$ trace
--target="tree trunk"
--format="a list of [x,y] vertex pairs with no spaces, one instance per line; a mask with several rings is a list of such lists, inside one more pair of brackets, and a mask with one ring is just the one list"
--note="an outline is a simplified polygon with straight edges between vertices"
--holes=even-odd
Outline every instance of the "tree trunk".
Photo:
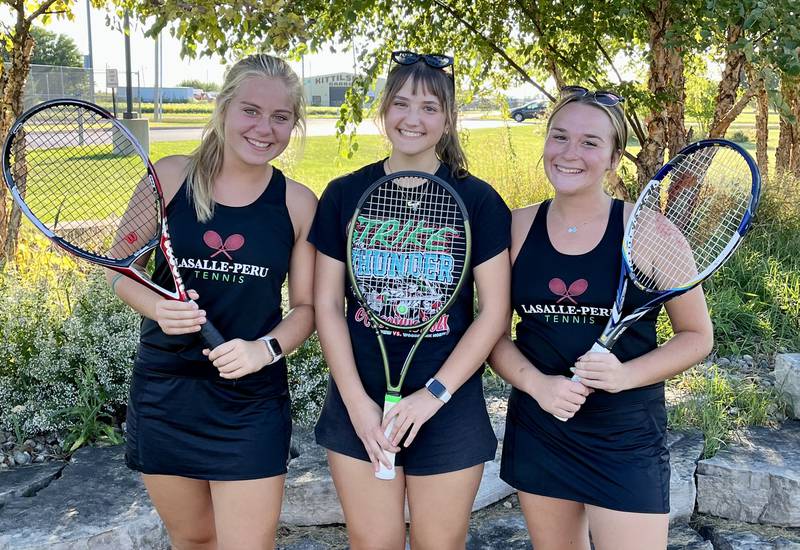
[[[666,47],[666,33],[669,23],[667,15],[670,0],[658,0],[655,10],[648,14],[649,20],[649,44],[650,48],[648,90],[654,97],[670,97],[671,93],[670,87],[669,54]],[[647,137],[636,159],[638,185],[641,190],[664,162],[664,153],[668,145],[669,119],[665,110],[656,106],[651,111],[645,121],[647,129]]]
[[[30,32],[30,23],[17,23],[12,41],[11,61],[9,70],[4,74],[5,81],[0,102],[0,137],[4,141],[14,120],[22,114],[23,108],[23,94],[30,68],[32,53],[34,42]],[[5,186],[1,186],[3,191],[0,197],[4,206],[0,223],[0,241],[3,253],[0,259],[0,267],[15,257],[17,246],[17,240],[21,218],[21,213],[16,204],[12,204],[10,214],[5,210],[6,196]]]
[[672,97],[666,108],[668,123],[667,145],[670,158],[687,145],[687,134],[685,126],[685,83],[684,64],[681,49],[669,48],[666,60],[668,64],[666,70],[668,74]]
[[[798,162],[796,158],[800,157],[800,153],[796,152],[797,148],[796,144],[800,139],[798,135],[798,123],[796,119],[793,125],[790,120],[781,115],[780,120],[779,140],[776,152],[776,176],[781,179],[788,172],[792,171],[792,166]],[[798,110],[798,82],[788,77],[781,78],[781,94],[784,101],[794,113]]]
[[757,100],[756,115],[756,161],[759,167],[762,177],[765,182],[768,178],[768,124],[769,106],[766,85],[764,78],[754,67],[750,66],[748,69],[748,79],[750,82],[751,89],[755,90],[755,96]]
[[793,128],[791,135],[792,139],[791,144],[791,152],[789,164],[789,169],[792,175],[796,179],[800,179],[800,79],[794,79],[792,82],[792,97],[791,108],[794,119]]
[[730,124],[738,115],[730,117],[731,110],[736,103],[736,98],[740,83],[740,77],[745,61],[744,53],[739,49],[732,49],[732,45],[741,37],[742,31],[741,26],[730,26],[727,31],[728,50],[726,55],[723,73],[718,88],[715,111],[709,133],[709,138],[720,138],[724,136]]

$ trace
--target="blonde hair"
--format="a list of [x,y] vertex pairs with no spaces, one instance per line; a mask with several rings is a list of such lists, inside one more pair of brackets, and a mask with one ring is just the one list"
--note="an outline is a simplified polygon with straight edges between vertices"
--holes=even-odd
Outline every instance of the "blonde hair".
[[214,181],[222,166],[224,146],[225,117],[231,101],[244,81],[253,77],[263,77],[280,79],[286,87],[293,102],[294,125],[293,129],[304,135],[305,129],[305,99],[302,83],[286,61],[266,54],[255,54],[242,59],[232,66],[227,73],[221,90],[216,99],[216,106],[210,120],[204,129],[200,145],[190,155],[187,169],[188,195],[194,206],[198,221],[206,222],[213,216],[214,208],[213,191]]
[[552,121],[557,113],[567,105],[573,103],[578,103],[591,106],[601,110],[607,115],[611,122],[614,134],[613,136],[614,140],[615,152],[621,157],[625,150],[628,137],[628,128],[626,123],[625,114],[622,103],[618,103],[612,106],[608,106],[597,102],[592,94],[580,95],[582,94],[568,94],[561,98],[554,106],[549,116],[545,130],[549,133]]
[[441,161],[448,166],[455,177],[465,177],[468,173],[467,169],[468,164],[456,130],[457,111],[454,80],[445,70],[431,67],[422,61],[409,65],[394,64],[388,75],[386,85],[382,93],[378,109],[378,117],[382,123],[393,99],[411,77],[414,94],[421,85],[424,90],[438,98],[445,115],[445,130],[435,149],[436,154]]

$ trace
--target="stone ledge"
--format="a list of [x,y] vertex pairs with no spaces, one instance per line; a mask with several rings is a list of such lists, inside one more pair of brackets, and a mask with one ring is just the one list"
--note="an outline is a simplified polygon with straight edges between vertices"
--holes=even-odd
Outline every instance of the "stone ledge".
[[781,526],[800,527],[800,439],[800,421],[788,421],[778,429],[762,428],[752,428],[744,432],[739,442],[732,444],[710,459],[703,460],[698,463],[697,478],[698,487],[697,504],[698,512],[741,521]]

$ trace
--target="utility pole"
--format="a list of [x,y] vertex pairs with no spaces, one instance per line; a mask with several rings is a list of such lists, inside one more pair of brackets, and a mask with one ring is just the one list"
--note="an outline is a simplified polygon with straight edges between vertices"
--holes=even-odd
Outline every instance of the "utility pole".
[[90,101],[95,102],[95,86],[94,81],[93,58],[92,33],[91,28],[91,7],[90,0],[86,0],[87,31],[88,35],[88,59],[89,81],[89,93]]
[[123,114],[124,119],[134,119],[132,96],[132,77],[131,66],[130,43],[130,33],[129,14],[127,9],[124,14],[124,20],[123,24],[124,28],[124,42],[126,73],[126,110]]

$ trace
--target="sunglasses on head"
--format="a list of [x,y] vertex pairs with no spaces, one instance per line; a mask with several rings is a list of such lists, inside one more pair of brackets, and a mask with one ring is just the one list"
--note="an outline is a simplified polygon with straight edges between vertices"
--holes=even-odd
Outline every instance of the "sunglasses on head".
[[393,51],[390,58],[397,64],[406,66],[412,65],[422,60],[429,66],[440,70],[453,65],[454,61],[453,57],[441,54],[421,54],[409,51]]
[[563,86],[560,91],[562,97],[569,96],[584,97],[588,96],[600,105],[611,107],[624,102],[625,98],[615,92],[604,90],[591,91],[583,86]]

